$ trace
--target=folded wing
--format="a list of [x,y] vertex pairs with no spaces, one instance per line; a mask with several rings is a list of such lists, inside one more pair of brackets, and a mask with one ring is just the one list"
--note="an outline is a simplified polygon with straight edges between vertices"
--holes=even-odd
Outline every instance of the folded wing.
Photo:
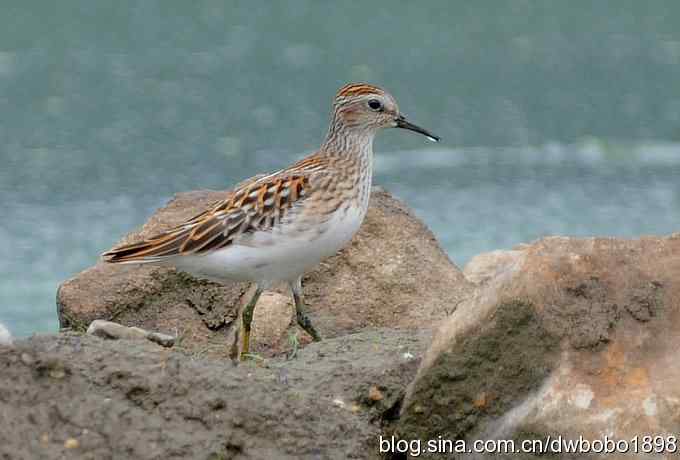
[[311,171],[303,167],[293,168],[279,173],[250,180],[237,187],[229,197],[177,227],[140,242],[122,246],[111,250],[102,255],[105,261],[113,263],[144,263],[161,261],[166,258],[181,255],[200,254],[229,246],[241,235],[249,232],[270,230],[277,226],[293,205],[308,197],[310,186],[309,176]]

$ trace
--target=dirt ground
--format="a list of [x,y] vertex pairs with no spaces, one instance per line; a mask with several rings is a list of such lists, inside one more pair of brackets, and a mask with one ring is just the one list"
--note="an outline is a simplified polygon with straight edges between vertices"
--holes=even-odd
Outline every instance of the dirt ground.
[[0,458],[5,459],[299,459],[376,458],[377,436],[398,410],[406,386],[412,379],[430,338],[429,333],[381,329],[327,340],[307,346],[294,360],[276,359],[246,362],[237,366],[230,361],[202,357],[165,349],[146,341],[112,341],[85,335],[67,334],[36,337],[0,348]]

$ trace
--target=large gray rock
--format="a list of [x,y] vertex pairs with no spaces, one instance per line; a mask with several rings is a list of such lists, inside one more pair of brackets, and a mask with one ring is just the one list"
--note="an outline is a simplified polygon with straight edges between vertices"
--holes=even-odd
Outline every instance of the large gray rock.
[[[439,434],[452,439],[544,439],[547,435],[576,439],[630,439],[642,435],[676,436],[680,431],[680,362],[677,358],[680,341],[680,234],[665,238],[644,238],[632,240],[605,238],[547,238],[520,248],[505,257],[492,256],[501,261],[502,269],[482,271],[493,274],[471,298],[461,303],[438,331],[405,400],[395,433],[405,439],[436,439]],[[639,454],[634,458],[666,458],[662,454]],[[583,455],[556,454],[550,458],[579,458]],[[605,456],[612,459],[632,457],[616,453]],[[506,458],[534,458],[530,453]]]
[[397,413],[396,409],[430,339],[428,334],[409,331],[376,330],[327,340],[307,346],[293,362],[276,359],[247,362],[238,366],[222,359],[200,359],[160,347],[145,340],[107,340],[92,336],[67,334],[20,340],[12,347],[0,347],[0,459],[193,459],[206,460],[229,459],[361,459],[373,457],[382,421]]
[[[402,203],[383,191],[374,190],[366,220],[351,243],[304,278],[303,283],[311,318],[323,337],[336,337],[347,333],[378,327],[417,329],[430,327],[453,310],[456,304],[470,293],[471,285],[442,250],[432,234]],[[226,356],[236,328],[239,310],[247,301],[252,291],[248,283],[232,283],[224,286],[196,279],[171,269],[146,266],[113,265],[100,262],[61,285],[56,298],[61,326],[83,331],[92,320],[102,319],[178,336],[181,347],[203,354]],[[254,350],[269,356],[287,350],[293,310],[289,294],[284,290],[264,295],[255,311],[253,335]],[[211,203],[226,196],[226,192],[201,191],[179,194],[166,206],[153,215],[140,231],[128,235],[121,243],[132,242],[162,231],[202,211]],[[310,339],[300,333],[303,345]]]

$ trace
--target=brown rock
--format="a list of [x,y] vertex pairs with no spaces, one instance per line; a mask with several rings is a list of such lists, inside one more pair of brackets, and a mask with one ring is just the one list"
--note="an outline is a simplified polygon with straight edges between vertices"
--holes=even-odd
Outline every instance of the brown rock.
[[[253,346],[253,350],[264,352],[270,351],[275,354],[282,353],[286,351],[289,347],[288,335],[287,332],[292,325],[294,316],[293,314],[294,310],[293,302],[289,293],[284,294],[277,292],[264,292],[259,299],[257,307],[254,312],[252,333],[251,334]],[[254,285],[252,289],[248,294],[251,295],[254,290]],[[298,335],[302,335],[301,331]]]
[[[604,238],[546,238],[521,249],[515,261],[502,269],[471,298],[463,302],[439,330],[407,394],[396,433],[405,438],[429,439],[445,432],[449,438],[492,438],[537,439],[548,435],[592,439],[630,439],[635,436],[672,434],[680,432],[680,362],[677,358],[680,335],[680,234],[665,238],[648,237],[635,240]],[[612,453],[606,458],[625,458]],[[554,458],[576,458],[566,455]]]
[[[402,203],[383,191],[374,190],[366,220],[357,235],[347,247],[305,277],[303,281],[310,317],[323,338],[333,337],[367,328],[382,327],[417,328],[428,327],[454,309],[456,304],[469,293],[471,286],[442,250],[432,234]],[[203,354],[227,356],[234,338],[240,308],[248,301],[249,283],[233,283],[222,285],[196,279],[172,269],[147,266],[113,265],[100,262],[60,285],[57,298],[61,326],[84,330],[94,319],[103,319],[177,336],[180,347]],[[255,311],[253,335],[253,351],[266,354],[278,353],[288,348],[288,331],[294,310],[287,289],[281,288],[277,291],[286,298],[274,295],[264,296]],[[136,241],[169,228],[202,211],[211,203],[226,196],[226,192],[200,191],[179,194],[166,206],[153,215],[140,231],[128,235],[121,243]],[[301,330],[298,334],[302,345],[310,341]]]
[[466,276],[467,280],[476,285],[481,285],[498,276],[504,271],[510,269],[518,260],[523,252],[517,248],[512,250],[497,250],[477,255],[472,258],[466,265],[463,270],[463,274]]
[[323,336],[335,336],[369,327],[394,327],[413,328],[428,327],[452,312],[460,301],[470,294],[472,287],[443,251],[431,231],[401,202],[384,191],[374,188],[367,216],[358,233],[346,247],[304,278],[306,300],[315,323]]

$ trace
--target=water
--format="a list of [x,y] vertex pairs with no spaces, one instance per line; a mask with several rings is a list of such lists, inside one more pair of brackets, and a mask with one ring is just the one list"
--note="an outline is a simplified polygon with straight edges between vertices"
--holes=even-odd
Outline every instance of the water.
[[325,130],[329,101],[336,89],[347,81],[365,80],[387,86],[410,119],[443,137],[444,142],[433,148],[416,134],[391,131],[378,137],[376,182],[406,201],[433,230],[453,260],[461,266],[475,254],[553,234],[631,236],[677,232],[680,219],[680,90],[680,3],[673,1],[635,2],[581,2],[541,1],[485,2],[446,1],[408,4],[294,1],[278,4],[178,0],[102,3],[73,0],[52,5],[41,2],[4,2],[0,23],[0,242],[0,319],[18,336],[57,329],[54,299],[57,283],[94,263],[98,254],[144,220],[176,191],[204,188],[220,189],[254,173],[277,169],[317,146]]

